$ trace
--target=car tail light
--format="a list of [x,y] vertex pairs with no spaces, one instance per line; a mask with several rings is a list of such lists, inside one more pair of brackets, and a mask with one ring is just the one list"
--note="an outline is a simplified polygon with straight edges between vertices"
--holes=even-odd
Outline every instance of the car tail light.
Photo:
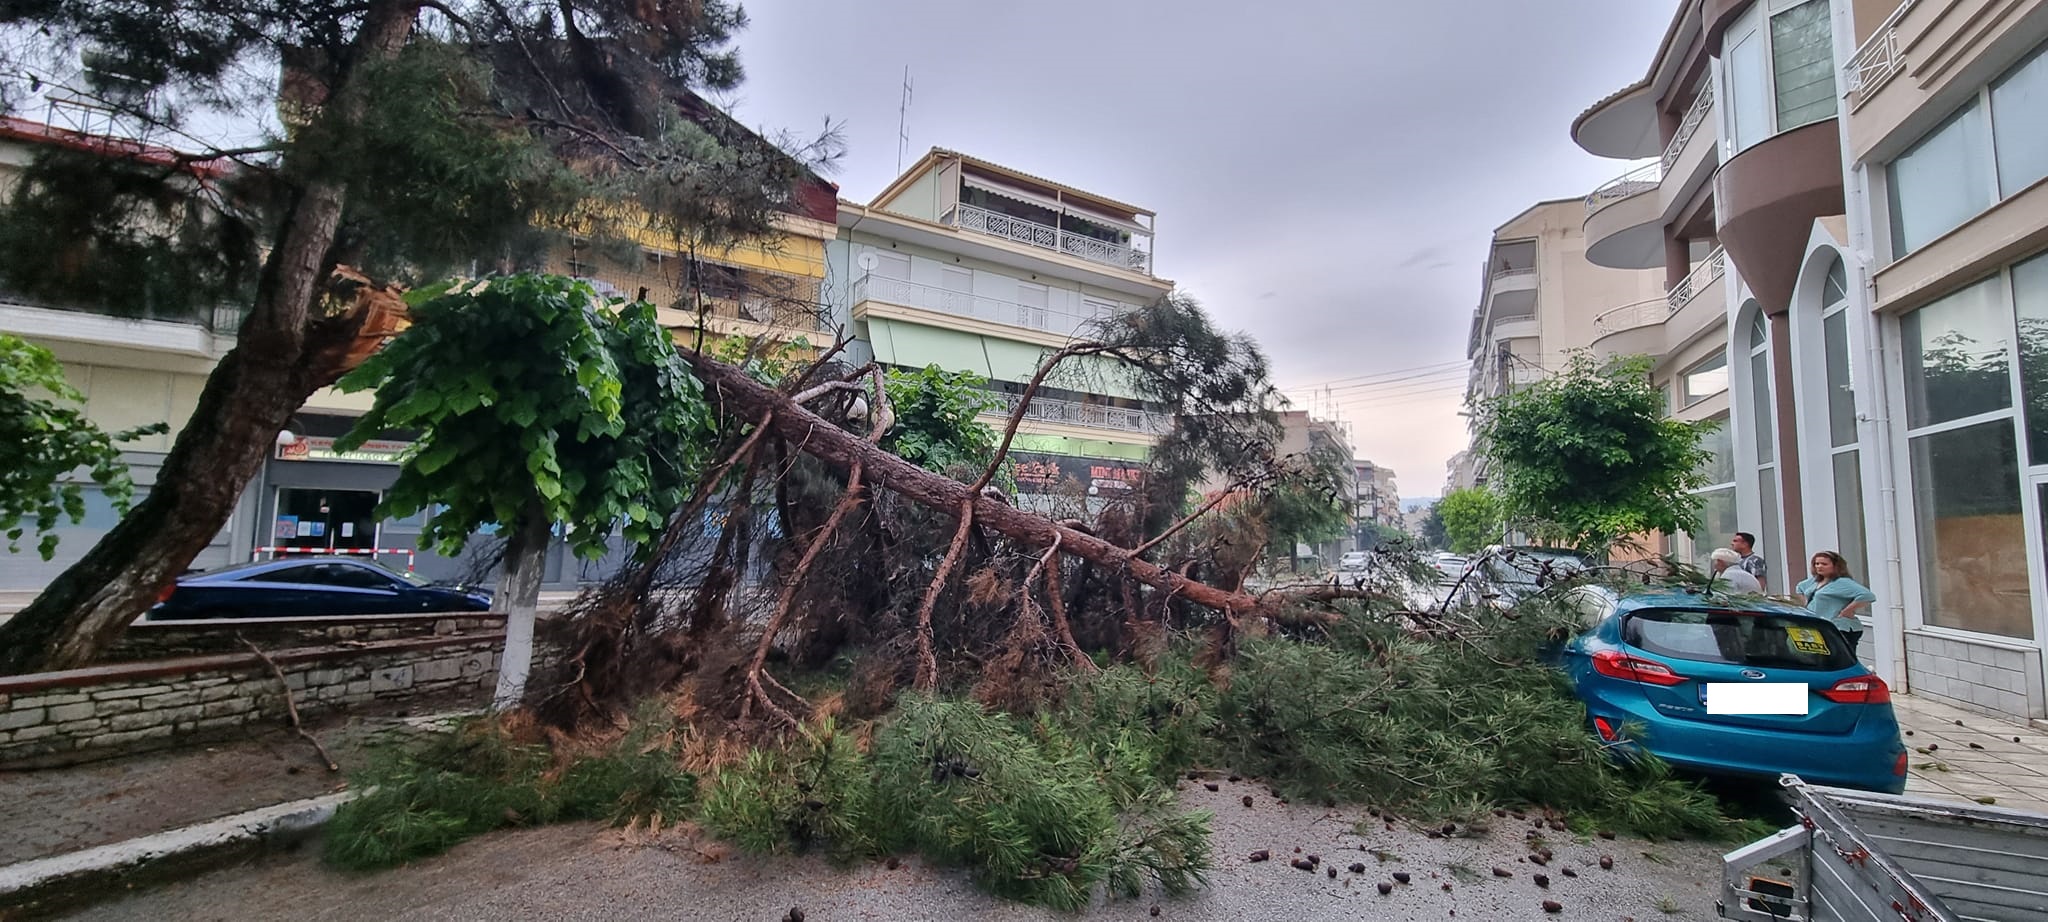
[[168,601],[175,592],[178,585],[174,582],[160,590],[155,599],[156,603],[160,604]]
[[1674,686],[1686,680],[1663,664],[1609,650],[1597,653],[1592,657],[1596,673],[1609,677],[1662,686]]
[[1905,751],[1901,751],[1896,758],[1892,773],[1896,776],[1902,777],[1907,774],[1908,760],[1908,755]]
[[1603,741],[1612,742],[1618,740],[1618,732],[1610,722],[1605,717],[1595,717],[1593,721],[1596,730]]
[[1843,679],[1827,689],[1817,692],[1823,697],[1836,703],[1853,704],[1878,704],[1889,703],[1891,699],[1888,687],[1879,676],[1867,675]]

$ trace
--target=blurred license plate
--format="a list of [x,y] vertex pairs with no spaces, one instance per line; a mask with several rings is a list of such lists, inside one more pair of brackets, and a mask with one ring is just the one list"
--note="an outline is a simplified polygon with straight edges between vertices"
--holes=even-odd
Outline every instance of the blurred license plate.
[[1710,715],[1808,715],[1809,687],[1802,683],[1703,683],[1700,688],[1701,700]]

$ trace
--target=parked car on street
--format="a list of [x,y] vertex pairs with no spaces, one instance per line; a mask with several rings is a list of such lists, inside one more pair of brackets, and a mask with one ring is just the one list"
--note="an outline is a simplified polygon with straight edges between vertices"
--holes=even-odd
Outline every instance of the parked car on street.
[[1886,682],[1859,663],[1846,639],[1829,621],[1806,610],[1754,597],[1707,596],[1663,587],[1623,593],[1590,584],[1566,590],[1565,599],[1584,616],[1585,631],[1564,643],[1558,656],[1589,716],[1590,730],[1622,750],[1650,752],[1677,767],[1701,773],[1772,779],[1789,772],[1816,784],[1898,794],[1905,788],[1907,755]]
[[1463,576],[1469,564],[1467,557],[1447,552],[1437,552],[1434,557],[1433,561],[1440,576],[1440,580],[1447,583],[1457,580]]
[[490,609],[490,593],[477,588],[436,584],[412,574],[401,574],[369,561],[333,556],[310,557],[233,565],[180,577],[173,589],[146,614],[147,620],[288,617],[479,611]]
[[1522,599],[1569,575],[1592,567],[1596,563],[1591,558],[1574,550],[1558,548],[1494,546],[1488,549],[1478,565],[1478,570],[1468,582],[1471,596],[1503,609],[1510,608]]

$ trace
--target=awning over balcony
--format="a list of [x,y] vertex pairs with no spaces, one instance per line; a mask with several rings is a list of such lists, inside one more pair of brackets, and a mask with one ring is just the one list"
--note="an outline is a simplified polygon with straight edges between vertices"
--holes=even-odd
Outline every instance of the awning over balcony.
[[1051,210],[1057,213],[1068,213],[1090,222],[1149,237],[1151,230],[1130,220],[1106,214],[1098,210],[1083,207],[1073,202],[1064,202],[1054,197],[1044,195],[971,173],[964,173],[962,180],[968,187],[981,190],[993,195]]
[[[1027,384],[1050,351],[1046,347],[961,331],[871,315],[865,320],[877,362],[913,368],[935,365],[941,369],[970,371],[996,380]],[[1060,387],[1108,396],[1139,399],[1132,387],[1129,372],[1113,360],[1090,355],[1067,360],[1048,382]]]

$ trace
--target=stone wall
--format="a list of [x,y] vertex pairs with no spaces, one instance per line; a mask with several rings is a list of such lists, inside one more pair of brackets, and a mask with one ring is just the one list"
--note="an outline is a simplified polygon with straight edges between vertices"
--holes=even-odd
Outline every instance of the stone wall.
[[1909,630],[1905,634],[1907,677],[1911,693],[1935,698],[1978,712],[2009,717],[2036,718],[2048,717],[2048,694],[2044,694],[2041,652],[2017,645],[2002,645]]
[[265,650],[368,643],[415,638],[501,634],[504,615],[485,613],[418,614],[169,621],[139,621],[129,626],[118,641],[100,657],[102,662],[120,662],[247,651],[242,638]]
[[[281,726],[288,721],[284,696],[270,667],[254,654],[243,652],[105,665],[60,672],[0,677],[0,770],[66,764],[219,738],[244,736]],[[373,706],[405,707],[415,704],[480,705],[486,703],[495,680],[502,632],[392,640],[357,645],[304,647],[269,652],[284,674],[302,718],[310,722],[322,715]]]

